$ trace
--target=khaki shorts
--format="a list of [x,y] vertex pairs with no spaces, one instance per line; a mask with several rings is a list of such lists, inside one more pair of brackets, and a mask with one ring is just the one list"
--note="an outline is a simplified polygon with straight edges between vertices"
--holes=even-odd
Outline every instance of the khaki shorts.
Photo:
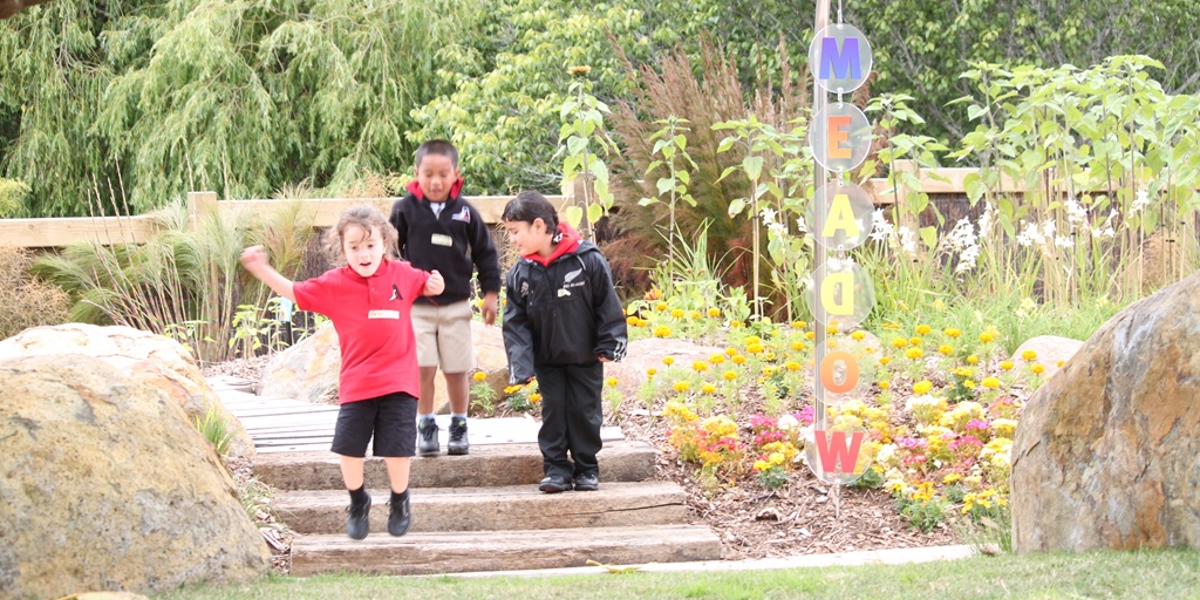
[[470,324],[473,317],[473,312],[469,301],[465,300],[445,306],[434,306],[423,303],[417,303],[412,306],[411,312],[414,332],[417,344],[418,363],[420,367],[440,367],[444,373],[463,373],[473,370],[475,366]]

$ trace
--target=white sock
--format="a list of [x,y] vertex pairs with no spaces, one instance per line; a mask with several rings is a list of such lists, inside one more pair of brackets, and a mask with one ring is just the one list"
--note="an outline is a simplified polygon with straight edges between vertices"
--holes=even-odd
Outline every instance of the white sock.
[[468,417],[465,413],[461,414],[457,413],[452,413],[452,419],[455,418],[460,418],[464,420]]

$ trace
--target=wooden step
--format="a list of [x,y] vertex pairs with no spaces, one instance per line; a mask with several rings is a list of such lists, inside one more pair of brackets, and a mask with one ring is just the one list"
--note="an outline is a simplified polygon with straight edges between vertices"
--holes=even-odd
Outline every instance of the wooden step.
[[[412,459],[409,486],[416,488],[452,487],[484,487],[537,484],[543,476],[542,457],[536,444],[473,445],[468,456],[440,456]],[[344,488],[338,455],[328,452],[258,454],[254,463],[254,473],[264,482],[280,490],[338,490]],[[648,443],[637,441],[607,442],[598,455],[602,482],[640,481],[651,478],[655,475],[655,451]],[[367,458],[365,474],[367,489],[389,489],[383,459]]]
[[401,537],[373,533],[363,540],[352,540],[343,534],[299,535],[293,540],[291,576],[303,576],[344,571],[391,575],[407,575],[556,568],[585,566],[588,559],[607,564],[635,564],[719,560],[720,544],[718,537],[706,527],[683,525],[471,532],[411,533]]
[[[602,483],[600,491],[545,494],[532,485],[485,488],[438,488],[412,489],[411,496],[413,519],[410,532],[453,531],[474,531],[681,524],[686,522],[685,492],[674,482],[651,481],[635,483]],[[289,527],[300,534],[340,533],[345,531],[347,492],[338,491],[296,491],[284,493],[271,501]],[[389,509],[386,505],[390,495],[386,490],[373,490],[370,531],[386,535],[386,523]]]

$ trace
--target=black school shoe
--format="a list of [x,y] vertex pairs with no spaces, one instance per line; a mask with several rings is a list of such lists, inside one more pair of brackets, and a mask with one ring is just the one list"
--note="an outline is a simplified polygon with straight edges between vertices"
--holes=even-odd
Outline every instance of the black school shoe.
[[547,493],[560,493],[572,490],[572,481],[569,479],[560,475],[550,475],[541,480],[538,490]]
[[388,522],[388,530],[391,535],[396,536],[403,536],[408,530],[411,524],[411,512],[409,499],[409,495],[405,495],[403,500],[396,501],[396,494],[393,493],[392,498],[389,502],[390,510]]
[[469,444],[467,434],[467,424],[466,419],[452,417],[449,429],[449,436],[447,450],[447,455],[467,455],[469,452]]
[[440,451],[440,446],[438,438],[439,428],[434,420],[422,420],[418,427],[419,441],[419,445],[418,449],[419,455],[425,457],[437,455]]
[[584,473],[575,478],[574,483],[574,489],[577,491],[597,491],[599,488],[599,481],[598,474],[594,472],[587,472],[589,473]]
[[369,515],[371,504],[371,500],[368,495],[366,502],[360,505],[353,503],[346,509],[349,514],[347,521],[346,530],[347,534],[350,538],[358,540],[364,539],[369,534]]

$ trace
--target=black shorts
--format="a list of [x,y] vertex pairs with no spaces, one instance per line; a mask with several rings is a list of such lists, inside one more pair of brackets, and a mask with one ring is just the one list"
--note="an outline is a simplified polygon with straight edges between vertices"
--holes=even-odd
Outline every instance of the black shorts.
[[369,442],[374,438],[373,455],[380,457],[413,457],[415,451],[417,400],[410,394],[399,392],[371,399],[344,403],[340,407],[331,451],[340,455],[354,457],[364,457]]

